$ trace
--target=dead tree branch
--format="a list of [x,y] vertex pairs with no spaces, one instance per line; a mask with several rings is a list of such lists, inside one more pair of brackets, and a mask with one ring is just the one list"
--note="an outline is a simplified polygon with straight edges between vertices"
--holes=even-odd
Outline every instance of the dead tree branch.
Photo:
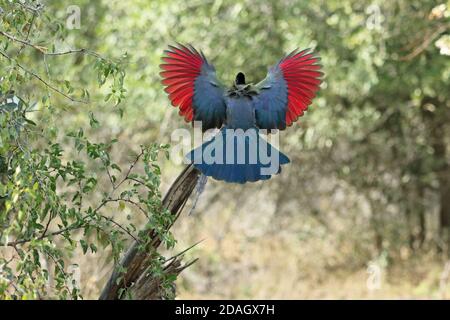
[[[119,264],[115,269],[105,286],[99,298],[101,300],[112,300],[119,299],[119,293],[121,289],[127,289],[134,299],[158,299],[162,298],[161,293],[160,279],[156,279],[147,274],[148,268],[151,263],[152,253],[156,251],[161,243],[161,241],[154,230],[148,230],[151,240],[145,250],[140,249],[140,244],[135,240],[127,251]],[[193,191],[199,178],[200,172],[191,165],[185,168],[172,185],[163,200],[162,205],[163,209],[168,210],[173,214],[176,220],[182,211],[186,202]],[[166,261],[164,272],[167,274],[178,274],[184,269],[196,261],[192,261],[184,266],[181,262],[182,255]],[[167,229],[172,226],[168,224]]]

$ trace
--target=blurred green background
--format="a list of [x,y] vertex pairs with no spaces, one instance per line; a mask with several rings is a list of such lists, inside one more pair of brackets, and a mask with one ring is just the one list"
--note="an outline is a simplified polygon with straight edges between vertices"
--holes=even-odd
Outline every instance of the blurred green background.
[[[178,127],[190,128],[171,106],[160,82],[159,70],[160,58],[169,43],[189,43],[201,50],[216,67],[219,78],[229,85],[238,71],[243,71],[251,83],[264,79],[268,67],[294,48],[313,48],[321,57],[325,76],[319,94],[306,114],[280,136],[281,148],[293,161],[281,174],[264,183],[232,185],[210,180],[192,215],[183,214],[172,229],[180,250],[199,240],[205,240],[189,252],[189,257],[199,257],[199,261],[183,272],[177,281],[178,298],[450,298],[450,292],[450,165],[450,2],[443,0],[354,1],[350,0],[305,1],[295,0],[242,1],[212,0],[174,1],[170,0],[96,1],[45,1],[47,14],[63,21],[68,17],[67,7],[74,5],[80,8],[80,29],[66,30],[54,43],[56,51],[72,48],[88,48],[108,57],[119,58],[126,73],[124,80],[125,97],[118,107],[113,100],[105,102],[102,97],[108,90],[95,84],[95,74],[84,56],[52,57],[50,79],[63,86],[62,78],[75,84],[74,93],[79,94],[79,88],[88,88],[91,94],[91,103],[87,105],[68,102],[54,93],[52,110],[34,115],[33,121],[47,121],[49,130],[75,129],[89,123],[88,111],[93,111],[102,126],[93,133],[97,139],[119,138],[119,144],[113,151],[118,162],[127,163],[138,145],[152,142],[169,143],[171,132]],[[103,250],[95,254],[72,256],[81,268],[81,289],[85,298],[96,298],[112,268]],[[183,168],[162,159],[163,192]],[[23,61],[39,73],[46,74],[45,66],[32,51],[23,52]],[[29,100],[37,99],[39,83],[31,80],[22,91]],[[46,43],[50,33],[60,31],[56,29],[31,33],[34,43]],[[139,224],[137,213],[127,206],[127,210]]]

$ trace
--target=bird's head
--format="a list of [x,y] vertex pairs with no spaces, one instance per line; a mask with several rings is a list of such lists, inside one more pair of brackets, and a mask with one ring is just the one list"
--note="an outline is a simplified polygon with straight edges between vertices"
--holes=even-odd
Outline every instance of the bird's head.
[[230,96],[252,96],[258,93],[257,89],[255,87],[252,83],[246,83],[245,77],[244,73],[240,72],[236,75],[236,77],[233,86],[228,90],[227,94]]
[[236,86],[240,85],[244,85],[246,84],[245,79],[245,75],[241,72],[239,72],[236,76],[235,80],[235,84]]

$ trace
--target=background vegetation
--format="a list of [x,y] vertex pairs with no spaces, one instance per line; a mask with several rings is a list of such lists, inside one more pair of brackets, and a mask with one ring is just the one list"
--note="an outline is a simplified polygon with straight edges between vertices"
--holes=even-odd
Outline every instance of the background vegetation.
[[[159,210],[160,196],[182,169],[163,156],[173,128],[188,127],[169,104],[160,82],[158,65],[164,48],[175,41],[191,43],[213,61],[223,82],[230,83],[237,71],[244,71],[251,82],[263,79],[268,67],[294,48],[312,47],[320,54],[326,76],[320,92],[309,111],[300,121],[281,135],[282,150],[293,160],[283,173],[267,182],[240,186],[209,181],[192,215],[179,218],[171,234],[162,233],[167,249],[155,262],[204,238],[188,255],[201,258],[176,279],[167,279],[168,288],[176,280],[178,298],[449,298],[450,207],[450,2],[442,0],[353,1],[349,0],[187,1],[156,0],[112,1],[0,1],[0,178],[0,298],[97,297],[117,258],[133,237],[145,242],[145,236],[138,232],[153,216],[153,227],[167,217]],[[73,14],[79,8],[80,25],[74,24]],[[129,178],[138,179],[142,184],[133,183]],[[158,275],[158,264],[151,271]]]

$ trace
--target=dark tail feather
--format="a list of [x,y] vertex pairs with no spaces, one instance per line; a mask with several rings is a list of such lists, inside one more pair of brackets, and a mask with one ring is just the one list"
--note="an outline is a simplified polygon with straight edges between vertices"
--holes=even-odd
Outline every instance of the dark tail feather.
[[[279,151],[265,140],[259,136],[257,129],[250,129],[240,134],[229,129],[223,128],[215,137],[198,148],[190,152],[187,157],[194,165],[198,169],[205,175],[215,179],[233,183],[244,183],[270,179],[272,175],[281,173],[281,165],[289,163],[288,157]],[[229,155],[229,153],[234,150],[233,154]],[[241,157],[238,156],[241,151]]]

